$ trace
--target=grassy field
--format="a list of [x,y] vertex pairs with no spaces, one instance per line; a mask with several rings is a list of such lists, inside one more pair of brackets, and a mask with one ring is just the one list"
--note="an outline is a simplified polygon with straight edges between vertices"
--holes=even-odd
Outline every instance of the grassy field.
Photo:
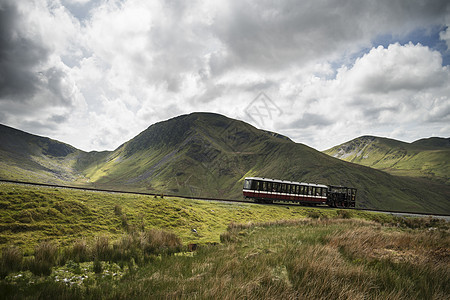
[[[0,245],[2,252],[0,275],[0,298],[29,298],[50,297],[67,299],[88,298],[127,299],[131,298],[272,299],[304,298],[309,299],[367,298],[380,299],[448,299],[450,276],[450,239],[448,222],[432,219],[410,219],[358,211],[198,201],[170,198],[91,192],[0,184]],[[188,244],[198,244],[198,249],[193,252],[188,251]]]

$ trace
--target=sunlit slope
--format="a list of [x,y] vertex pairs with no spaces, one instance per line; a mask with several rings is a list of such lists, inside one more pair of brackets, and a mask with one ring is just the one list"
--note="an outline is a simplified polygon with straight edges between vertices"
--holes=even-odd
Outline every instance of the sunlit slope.
[[77,176],[72,167],[80,151],[71,146],[48,138],[32,135],[25,132],[2,125],[0,125],[0,177],[6,179],[35,181],[44,182],[52,182],[75,181]]
[[84,184],[87,180],[82,175],[81,171],[93,164],[95,166],[105,160],[107,152],[92,152],[88,153],[77,149],[67,144],[44,137],[34,135],[6,126],[0,124],[0,178],[3,179],[46,183],[71,184]]
[[324,151],[328,155],[347,161],[363,165],[382,170],[395,175],[417,177],[424,177],[432,180],[450,184],[450,138],[434,138],[424,139],[411,143],[407,143],[385,138],[369,136],[364,136]]
[[[193,113],[155,124],[113,151],[95,152],[84,152],[73,147],[53,140],[28,134],[5,126],[1,126],[0,147],[0,177],[4,179],[83,185],[121,190],[131,190],[155,193],[211,197],[242,198],[243,179],[247,176],[256,176],[298,181],[351,186],[358,188],[357,206],[361,207],[409,211],[445,213],[450,213],[450,186],[438,181],[432,182],[417,178],[397,177],[378,170],[337,159],[275,133],[260,130],[246,123],[212,113]],[[418,141],[417,147],[431,147],[436,141]]]
[[348,185],[358,188],[358,206],[365,207],[428,212],[450,212],[450,205],[447,200],[450,194],[448,186],[436,183],[433,189],[424,183],[409,179],[396,177],[380,171],[336,159],[301,144],[295,143],[283,136],[259,130],[248,124],[219,115],[206,113],[194,113],[152,125],[146,130],[108,155],[107,160],[98,165],[85,170],[85,176],[97,184],[110,187],[135,189],[151,192],[214,197],[240,198],[244,176],[257,176],[318,183]]

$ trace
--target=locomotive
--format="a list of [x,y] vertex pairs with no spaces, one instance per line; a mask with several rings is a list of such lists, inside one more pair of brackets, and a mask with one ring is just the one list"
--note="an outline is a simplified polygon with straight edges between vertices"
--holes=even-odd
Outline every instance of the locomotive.
[[246,177],[244,182],[243,191],[243,197],[253,199],[257,203],[272,203],[276,201],[293,203],[297,203],[303,205],[327,205],[331,207],[344,208],[354,208],[356,201],[356,188],[332,185],[315,184],[264,178],[254,177]]

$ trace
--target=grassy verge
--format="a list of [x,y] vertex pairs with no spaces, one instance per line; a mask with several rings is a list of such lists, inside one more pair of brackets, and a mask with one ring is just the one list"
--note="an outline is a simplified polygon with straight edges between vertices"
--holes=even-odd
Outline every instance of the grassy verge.
[[6,184],[0,184],[0,249],[12,245],[21,248],[25,255],[31,255],[36,245],[45,240],[52,240],[60,246],[66,246],[80,239],[93,240],[96,236],[105,235],[114,240],[120,239],[123,234],[157,228],[175,233],[184,244],[197,243],[219,242],[219,236],[231,222],[265,222],[283,219],[288,220],[306,217],[319,218],[352,217],[378,220],[385,223],[394,222],[394,217],[381,214],[373,214],[357,211],[347,211],[304,207],[259,205],[241,203],[237,204],[213,201],[209,202],[176,198],[143,196],[126,194],[118,194]]
[[[0,294],[7,298],[37,298],[41,297],[72,298],[222,298],[227,299],[246,298],[253,299],[312,298],[437,299],[449,297],[450,240],[448,222],[431,219],[410,219],[359,211],[212,202],[119,194],[100,193],[2,184],[0,188],[1,267]],[[197,252],[188,252],[188,244],[199,244]]]
[[95,262],[77,263],[71,260],[62,267],[54,268],[49,277],[33,277],[29,272],[13,273],[0,282],[0,288],[5,296],[38,298],[44,295],[67,299],[78,298],[96,299],[101,298],[124,299],[135,298],[172,299],[295,299],[446,299],[450,293],[449,285],[450,239],[447,228],[400,229],[396,227],[382,226],[376,222],[353,219],[308,219],[259,223],[231,224],[221,236],[222,243],[218,245],[202,245],[196,252],[157,256],[137,267],[133,260],[126,264],[109,261],[101,261],[96,272]]

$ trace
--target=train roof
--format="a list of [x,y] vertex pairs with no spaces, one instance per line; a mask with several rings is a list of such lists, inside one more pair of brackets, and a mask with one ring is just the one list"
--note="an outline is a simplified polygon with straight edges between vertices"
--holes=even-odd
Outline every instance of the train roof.
[[246,177],[245,179],[265,181],[270,182],[283,183],[294,184],[312,186],[317,187],[321,187],[328,188],[328,185],[309,183],[297,182],[284,180],[272,179],[268,178],[252,177]]

